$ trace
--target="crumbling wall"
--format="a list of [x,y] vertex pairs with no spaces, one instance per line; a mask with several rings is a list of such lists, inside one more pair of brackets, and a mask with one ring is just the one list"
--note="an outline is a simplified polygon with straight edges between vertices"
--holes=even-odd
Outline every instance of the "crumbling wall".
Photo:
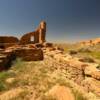
[[35,48],[28,46],[28,45],[24,47],[19,45],[19,47],[15,47],[17,46],[10,48],[5,49],[7,50],[2,50],[0,53],[0,71],[7,69],[11,66],[11,62],[17,58],[20,58],[25,61],[40,61],[44,59],[43,52],[43,50],[41,49]]
[[39,28],[38,32],[39,30],[39,43],[43,43],[47,40],[45,40],[46,34],[46,22],[42,21],[40,24]]
[[[29,32],[31,33],[27,33],[21,37],[20,42],[20,44],[27,44],[34,43],[32,44],[37,43],[39,42],[39,37],[38,39],[39,35],[39,32]],[[31,37],[34,37],[34,41],[31,41]]]
[[18,43],[19,41],[16,37],[10,36],[0,36],[0,48],[5,48],[9,47]]
[[11,36],[10,36],[0,36],[0,43],[16,43],[20,41],[15,37]]
[[[27,33],[21,37],[20,42],[20,44],[24,44],[37,43],[43,43],[47,40],[45,40],[46,32],[46,23],[43,21],[42,21],[37,29],[33,32]],[[31,41],[31,37],[34,37],[34,41]]]
[[[42,21],[39,26],[34,32],[30,32],[25,34],[21,37],[20,41],[15,37],[9,36],[11,37],[5,36],[0,36],[0,48],[6,48],[14,45],[18,43],[22,45],[29,44],[41,43],[41,44],[45,42],[46,40],[45,41],[46,31],[46,22]],[[30,39],[33,38],[33,40]]]
[[[33,32],[26,33],[26,34],[22,36],[20,40],[19,40],[15,37],[10,36],[12,37],[2,36],[0,38],[0,48],[4,49],[3,56],[1,52],[0,53],[1,54],[0,59],[0,70],[1,70],[7,66],[5,65],[7,65],[14,59],[10,59],[13,58],[14,55],[16,59],[16,57],[21,57],[23,60],[28,61],[36,61],[43,60],[43,51],[42,49],[38,49],[40,48],[35,46],[35,45],[33,46],[32,44],[36,44],[37,42],[39,47],[39,45],[42,46],[43,44],[46,40],[45,41],[46,31],[46,23],[43,21],[42,21],[37,29]],[[6,51],[11,51],[11,55],[10,52],[4,52]],[[32,40],[31,41],[31,36],[34,39]],[[13,56],[12,54],[13,52]]]

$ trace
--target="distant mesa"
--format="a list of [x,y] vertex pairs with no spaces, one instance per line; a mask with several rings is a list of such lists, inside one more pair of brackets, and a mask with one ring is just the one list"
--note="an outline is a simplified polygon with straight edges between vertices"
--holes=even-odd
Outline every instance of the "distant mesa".
[[93,39],[84,41],[78,42],[82,45],[93,46],[93,45],[100,44],[100,38],[95,38],[97,39]]

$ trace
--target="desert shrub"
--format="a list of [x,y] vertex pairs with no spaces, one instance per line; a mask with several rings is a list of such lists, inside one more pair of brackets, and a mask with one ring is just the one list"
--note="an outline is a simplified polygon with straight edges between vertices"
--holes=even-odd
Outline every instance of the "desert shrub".
[[83,95],[83,94],[76,90],[73,90],[73,95],[74,93],[75,100],[87,100]]
[[64,48],[58,47],[57,48],[57,49],[63,52],[64,50]]
[[83,52],[84,54],[84,52],[89,53],[92,51],[88,48],[81,48],[77,51],[81,53]]
[[2,81],[6,79],[7,77],[8,79],[8,73],[4,71],[5,72],[0,72],[0,81]]
[[97,59],[100,59],[100,51],[94,51],[90,53],[91,56]]
[[6,90],[6,85],[2,82],[0,82],[0,92]]
[[70,87],[71,89],[71,84],[64,79],[62,78],[58,78],[58,80],[57,78],[55,82],[60,85],[63,86]]
[[95,62],[93,58],[87,57],[83,57],[85,58],[80,58],[79,61],[83,62],[94,63]]
[[13,66],[11,69],[15,71],[16,71],[16,70],[20,72],[25,70],[22,69],[25,69],[25,65],[26,66],[24,61],[20,58],[17,58],[13,63],[12,67]]
[[0,72],[0,81],[3,81],[8,78],[11,77],[15,76],[15,74],[11,72],[5,71],[4,72]]
[[30,84],[29,83],[27,80],[23,79],[24,80],[20,80],[20,84],[23,86]]
[[77,51],[73,50],[70,50],[69,53],[71,55],[77,54]]
[[7,83],[5,81],[6,79],[11,77],[15,76],[15,74],[11,72],[5,71],[4,72],[0,72],[0,91],[7,90],[9,88]]
[[96,68],[100,70],[100,63]]
[[13,82],[9,83],[11,84],[8,83],[7,85],[8,89],[18,87],[19,85],[19,80],[15,79],[14,78]]

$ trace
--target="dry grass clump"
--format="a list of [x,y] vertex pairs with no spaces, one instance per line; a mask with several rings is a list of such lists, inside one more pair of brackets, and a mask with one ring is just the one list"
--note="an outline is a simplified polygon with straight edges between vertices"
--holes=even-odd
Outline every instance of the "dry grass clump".
[[6,83],[6,79],[12,77],[16,76],[15,75],[13,72],[6,71],[0,72],[0,92],[10,89],[8,88],[8,84]]

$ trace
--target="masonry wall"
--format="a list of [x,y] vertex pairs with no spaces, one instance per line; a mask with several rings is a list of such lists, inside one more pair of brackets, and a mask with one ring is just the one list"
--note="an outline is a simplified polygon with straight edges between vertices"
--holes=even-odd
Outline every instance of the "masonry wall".
[[0,48],[6,48],[14,45],[18,43],[19,42],[18,38],[11,36],[10,37],[6,36],[0,36]]
[[[45,39],[46,33],[46,24],[43,20],[43,22],[41,22],[38,28],[33,32],[26,33],[26,34],[22,36],[20,40],[20,44],[28,44],[32,43],[30,44],[39,43],[43,43],[47,40]],[[34,41],[31,41],[31,37],[34,37]]]

